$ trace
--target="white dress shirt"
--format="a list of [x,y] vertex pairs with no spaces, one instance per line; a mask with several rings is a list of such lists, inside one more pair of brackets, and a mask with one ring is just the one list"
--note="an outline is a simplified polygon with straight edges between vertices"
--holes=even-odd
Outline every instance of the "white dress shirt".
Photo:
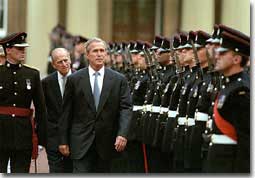
[[95,71],[94,68],[93,70],[89,64],[88,70],[89,69],[90,84],[91,86],[92,92],[93,94],[94,88],[94,83],[95,77],[94,73],[97,72],[99,73],[98,78],[97,76],[99,88],[100,89],[100,93],[101,93],[103,84],[104,72],[105,72],[104,67],[104,65],[99,71]]
[[[63,97],[65,87],[64,89],[63,85],[63,80],[64,76],[58,71],[57,70],[58,80],[58,81],[61,93],[62,97]],[[70,75],[72,75],[70,74],[72,73],[70,69],[69,71],[66,76],[66,77]]]

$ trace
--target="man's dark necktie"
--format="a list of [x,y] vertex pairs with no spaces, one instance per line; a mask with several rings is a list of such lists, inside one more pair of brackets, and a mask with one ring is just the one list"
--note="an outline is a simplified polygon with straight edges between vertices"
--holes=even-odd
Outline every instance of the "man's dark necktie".
[[94,91],[93,92],[95,104],[96,110],[97,110],[100,98],[100,91],[98,83],[98,75],[100,75],[100,73],[99,72],[95,72],[94,75],[95,76],[94,83]]

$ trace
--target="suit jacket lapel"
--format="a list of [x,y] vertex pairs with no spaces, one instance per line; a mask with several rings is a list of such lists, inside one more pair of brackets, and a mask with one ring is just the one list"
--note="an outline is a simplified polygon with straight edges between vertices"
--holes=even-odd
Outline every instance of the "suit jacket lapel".
[[109,73],[109,69],[105,68],[105,73],[103,81],[103,85],[100,97],[100,99],[97,112],[97,116],[98,116],[102,109],[105,103],[108,98],[111,88],[113,84],[112,76],[110,72]]
[[85,95],[85,97],[87,101],[90,106],[94,111],[96,110],[95,107],[94,100],[91,87],[90,82],[89,74],[88,69],[87,67],[85,70],[84,68],[84,72],[81,76],[82,79],[80,80],[81,84],[82,87]]
[[52,84],[53,88],[52,86],[53,90],[53,94],[57,95],[56,96],[57,103],[61,105],[60,106],[62,105],[62,101],[63,101],[61,94],[60,87],[59,85],[57,72],[55,72],[55,74],[53,76]]

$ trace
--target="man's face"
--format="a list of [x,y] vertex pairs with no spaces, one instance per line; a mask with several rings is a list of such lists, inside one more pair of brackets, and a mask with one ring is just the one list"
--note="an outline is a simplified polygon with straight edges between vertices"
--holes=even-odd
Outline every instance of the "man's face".
[[145,70],[147,67],[146,61],[145,60],[145,56],[144,55],[140,55],[138,59],[138,65],[140,69]]
[[53,61],[52,59],[52,64],[55,69],[61,73],[61,75],[65,76],[69,71],[70,70],[71,62],[70,57],[68,53],[64,51],[59,51],[54,57]]
[[138,65],[138,61],[140,56],[139,55],[141,54],[137,53],[131,53],[132,58],[132,62],[134,66],[137,66]]
[[175,51],[178,57],[179,62],[181,66],[184,66],[184,53],[183,55],[182,50],[179,49]]
[[105,58],[107,54],[106,49],[106,48],[103,42],[101,42],[93,41],[87,48],[86,57],[89,61],[90,66],[95,70],[99,70],[103,67]]
[[193,60],[194,62],[194,54],[192,49],[188,48],[184,48],[182,51],[184,62],[187,63],[187,64],[192,62]]
[[169,63],[169,59],[170,53],[168,52],[164,52],[162,53],[158,53],[158,62],[162,64],[168,64]]
[[224,74],[229,72],[231,69],[234,63],[233,61],[234,61],[233,59],[234,55],[232,51],[228,51],[224,52],[216,53],[216,59],[215,70],[220,72]]
[[25,59],[25,47],[13,47],[9,48],[6,48],[7,56],[8,59],[12,61],[10,62],[16,63],[23,62]]
[[206,53],[206,49],[203,47],[199,48],[198,47],[197,52],[198,58],[200,63],[202,64],[206,64],[208,61],[207,60]]
[[[208,43],[207,45],[206,43],[206,47],[209,53],[210,57],[212,57],[213,60],[215,60],[215,50],[221,45],[217,44]],[[213,61],[213,63],[216,63],[216,61]]]

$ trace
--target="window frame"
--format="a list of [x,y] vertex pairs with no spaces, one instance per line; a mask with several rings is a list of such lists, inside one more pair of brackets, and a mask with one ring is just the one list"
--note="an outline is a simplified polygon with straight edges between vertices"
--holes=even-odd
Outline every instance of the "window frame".
[[[1,23],[4,23],[0,25],[0,38],[4,37],[7,33],[7,24],[8,8],[8,0],[0,0],[0,3],[3,3],[3,15],[2,13],[3,17],[3,22]],[[0,12],[1,14],[1,10]]]

